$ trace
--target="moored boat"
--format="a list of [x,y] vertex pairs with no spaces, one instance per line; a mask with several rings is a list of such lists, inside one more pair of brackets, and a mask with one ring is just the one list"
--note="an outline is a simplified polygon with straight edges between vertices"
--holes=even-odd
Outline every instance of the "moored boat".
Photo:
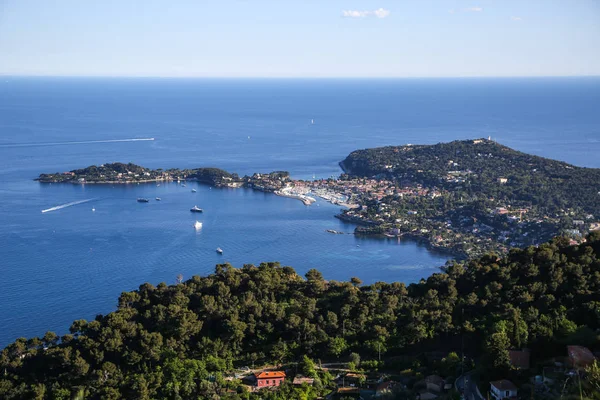
[[147,203],[150,201],[146,198],[137,198],[137,202],[143,203]]
[[202,213],[203,211],[203,209],[199,208],[196,204],[194,207],[190,209],[191,212],[195,212]]
[[223,251],[219,246],[216,250],[217,253],[219,254],[223,254]]

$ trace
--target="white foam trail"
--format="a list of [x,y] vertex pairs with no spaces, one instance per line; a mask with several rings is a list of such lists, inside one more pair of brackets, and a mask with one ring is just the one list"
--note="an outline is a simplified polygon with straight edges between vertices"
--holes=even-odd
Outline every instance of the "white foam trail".
[[40,211],[43,213],[51,212],[79,204],[86,203],[97,199],[98,198],[93,198],[91,199],[87,199],[68,203],[60,205],[46,209]]
[[82,144],[110,143],[123,142],[151,141],[155,141],[155,138],[131,138],[127,139],[118,139],[100,140],[80,141],[58,142],[27,143],[19,144],[0,144],[0,147],[22,147],[45,146],[67,145]]

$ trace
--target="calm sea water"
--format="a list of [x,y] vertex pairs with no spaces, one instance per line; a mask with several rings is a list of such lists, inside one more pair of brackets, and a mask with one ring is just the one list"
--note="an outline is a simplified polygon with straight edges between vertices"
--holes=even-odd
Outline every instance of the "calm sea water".
[[[65,333],[73,320],[111,311],[119,294],[145,283],[174,282],[178,273],[186,277],[211,273],[216,263],[228,261],[236,266],[264,261],[279,261],[302,272],[318,267],[328,279],[347,279],[356,275],[368,283],[380,280],[414,282],[433,273],[448,258],[411,242],[368,239],[325,233],[325,228],[350,232],[355,228],[332,217],[340,209],[322,201],[308,208],[296,200],[246,190],[215,189],[189,182],[186,188],[174,184],[117,186],[107,185],[45,185],[32,181],[39,173],[61,171],[113,161],[132,162],[154,168],[214,166],[243,174],[287,169],[295,178],[326,177],[340,173],[337,163],[354,149],[396,144],[425,143],[489,136],[516,149],[589,167],[600,167],[600,78],[565,79],[339,80],[200,80],[5,78],[0,84],[0,348],[20,336],[41,335],[47,329]],[[84,200],[90,201],[44,213],[40,210]],[[162,197],[162,202],[136,203],[139,197]],[[201,216],[192,215],[188,209],[196,204],[206,210]],[[97,142],[152,137],[155,141]],[[205,227],[197,233],[192,226],[197,218]],[[219,246],[225,250],[221,257],[214,250]]]

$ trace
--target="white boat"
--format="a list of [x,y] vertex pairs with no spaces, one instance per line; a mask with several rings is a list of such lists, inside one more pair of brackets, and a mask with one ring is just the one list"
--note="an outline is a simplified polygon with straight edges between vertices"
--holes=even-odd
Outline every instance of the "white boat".
[[192,212],[197,212],[202,213],[203,211],[204,210],[195,205],[194,207],[189,210]]
[[93,207],[92,210],[94,212],[97,210]]
[[217,253],[219,254],[223,254],[223,251],[219,246],[216,250]]
[[196,221],[194,225],[194,228],[197,230],[201,229],[203,225],[202,224],[201,222],[197,221]]
[[315,125],[314,124],[314,119],[311,119],[311,124]]
[[161,198],[160,197],[156,197],[155,200],[157,201],[161,201]]
[[192,193],[196,193],[197,192],[196,189],[192,189],[191,191]]

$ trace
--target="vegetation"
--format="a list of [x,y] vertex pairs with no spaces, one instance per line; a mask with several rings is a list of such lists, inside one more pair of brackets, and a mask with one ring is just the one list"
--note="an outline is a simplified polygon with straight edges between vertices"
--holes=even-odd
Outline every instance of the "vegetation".
[[[120,296],[117,310],[107,315],[99,315],[92,321],[76,320],[62,338],[49,331],[43,338],[19,339],[5,348],[0,355],[0,399],[115,399],[120,398],[211,399],[313,399],[331,386],[331,376],[317,369],[311,360],[332,361],[342,360],[375,368],[385,368],[397,371],[423,367],[418,355],[430,350],[454,352],[432,367],[443,373],[456,373],[461,361],[459,356],[462,342],[468,355],[478,361],[486,378],[510,378],[512,373],[507,362],[507,349],[528,346],[536,360],[566,354],[565,344],[579,344],[597,348],[600,323],[600,232],[595,232],[581,245],[569,247],[567,239],[558,238],[537,248],[515,249],[502,258],[492,254],[462,263],[450,263],[440,272],[407,287],[402,283],[377,283],[365,286],[357,277],[348,282],[325,281],[319,271],[310,270],[304,280],[291,268],[269,263],[237,269],[227,264],[217,265],[214,274],[204,277],[194,276],[188,281],[171,286],[145,284]],[[288,382],[276,391],[249,392],[238,380],[224,380],[236,366],[295,362],[299,362],[297,371],[316,378],[315,386],[294,387]],[[597,364],[584,379],[582,390],[592,392],[598,383]]]
[[411,145],[360,150],[352,153],[340,164],[347,172],[341,178],[350,179],[375,177],[379,182],[393,182],[385,187],[383,196],[371,193],[362,194],[359,203],[363,209],[343,211],[339,218],[368,225],[358,229],[356,233],[399,235],[422,239],[434,247],[472,257],[491,251],[503,253],[514,247],[524,247],[543,243],[558,235],[566,235],[578,241],[589,231],[600,226],[600,207],[600,169],[580,168],[561,162],[519,152],[489,140],[479,139],[424,146]]
[[578,167],[562,162],[520,152],[486,139],[479,139],[427,145],[393,146],[355,151],[340,163],[347,173],[354,176],[375,176],[390,177],[407,184],[417,183],[427,187],[433,186],[456,192],[466,197],[492,198],[498,201],[506,201],[518,206],[535,206],[543,209],[546,214],[554,214],[566,209],[571,209],[600,216],[600,169]]

